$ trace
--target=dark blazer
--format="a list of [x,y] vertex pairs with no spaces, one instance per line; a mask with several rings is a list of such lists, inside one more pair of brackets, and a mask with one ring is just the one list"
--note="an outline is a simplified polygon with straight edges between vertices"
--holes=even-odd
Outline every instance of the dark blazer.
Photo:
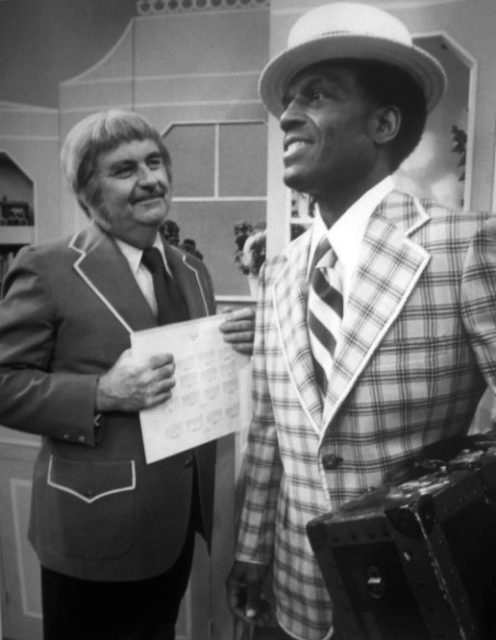
[[[94,402],[98,375],[109,369],[130,343],[130,333],[156,326],[156,321],[129,268],[128,263],[110,237],[93,224],[71,238],[25,248],[19,254],[4,282],[4,297],[0,304],[0,424],[42,436],[42,445],[35,467],[29,537],[44,567],[82,579],[113,581],[145,579],[167,570],[179,554],[187,528],[194,471],[193,454],[197,461],[202,511],[207,542],[211,535],[215,449],[214,443],[149,465],[145,463],[138,413],[105,413],[99,431],[94,428]],[[164,243],[167,259],[193,319],[213,313],[215,305],[211,279],[202,262]]]

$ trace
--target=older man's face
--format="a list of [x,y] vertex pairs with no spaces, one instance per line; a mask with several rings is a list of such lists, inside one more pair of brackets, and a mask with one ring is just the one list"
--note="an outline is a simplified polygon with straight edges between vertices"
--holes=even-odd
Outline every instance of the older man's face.
[[108,232],[129,243],[138,246],[146,246],[168,214],[171,198],[171,186],[159,148],[153,140],[134,141],[120,145],[114,150],[101,154],[98,159],[97,173],[101,199],[101,205],[96,213],[96,219]]

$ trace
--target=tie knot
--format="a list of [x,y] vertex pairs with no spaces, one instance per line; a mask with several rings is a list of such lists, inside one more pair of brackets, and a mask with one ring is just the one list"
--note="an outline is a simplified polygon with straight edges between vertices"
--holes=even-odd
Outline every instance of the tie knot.
[[324,236],[320,241],[317,246],[315,252],[313,260],[313,266],[311,272],[316,268],[329,267],[334,267],[337,257],[331,245],[327,236]]
[[159,250],[155,247],[143,249],[142,262],[147,268],[150,272],[155,273],[162,271],[164,268],[164,262],[161,254]]

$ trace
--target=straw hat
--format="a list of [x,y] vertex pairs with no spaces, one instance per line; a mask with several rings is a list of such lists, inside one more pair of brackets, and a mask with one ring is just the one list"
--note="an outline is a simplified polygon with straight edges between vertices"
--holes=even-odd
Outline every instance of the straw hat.
[[433,56],[413,44],[411,35],[403,23],[392,15],[372,6],[351,2],[335,2],[312,9],[299,18],[289,33],[287,48],[270,61],[262,71],[259,84],[260,96],[268,110],[277,117],[283,112],[282,98],[289,82],[296,73],[309,66],[322,61],[348,58],[380,61],[400,68],[407,72],[423,89],[429,111],[435,106],[445,92],[447,81],[443,67]]

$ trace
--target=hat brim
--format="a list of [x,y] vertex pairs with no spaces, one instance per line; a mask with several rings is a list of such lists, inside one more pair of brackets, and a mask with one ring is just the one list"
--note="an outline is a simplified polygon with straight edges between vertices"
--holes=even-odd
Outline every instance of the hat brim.
[[288,84],[294,75],[308,66],[328,60],[350,59],[371,60],[387,63],[402,69],[411,75],[423,88],[426,99],[427,111],[432,110],[444,94],[447,84],[446,75],[442,66],[433,56],[415,45],[408,46],[399,42],[367,35],[333,34],[332,36],[319,38],[284,50],[269,62],[262,71],[259,82],[260,97],[268,110],[277,117],[281,115],[283,108],[282,100]]

